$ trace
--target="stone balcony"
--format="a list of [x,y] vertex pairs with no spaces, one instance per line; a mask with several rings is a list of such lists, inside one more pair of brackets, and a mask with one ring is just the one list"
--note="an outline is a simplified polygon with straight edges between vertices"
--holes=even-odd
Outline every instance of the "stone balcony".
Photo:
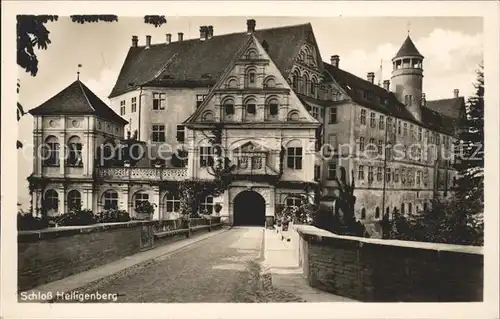
[[187,179],[187,168],[155,168],[119,167],[112,167],[110,168],[97,168],[96,171],[97,177],[107,180],[136,181],[144,180],[149,181],[179,181]]

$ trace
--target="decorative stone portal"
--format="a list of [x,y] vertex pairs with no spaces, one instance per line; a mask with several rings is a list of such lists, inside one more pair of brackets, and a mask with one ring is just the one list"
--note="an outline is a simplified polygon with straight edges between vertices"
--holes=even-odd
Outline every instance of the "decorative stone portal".
[[248,190],[240,193],[236,196],[234,200],[233,219],[233,226],[265,226],[265,208],[266,210],[265,200],[260,194],[254,191]]

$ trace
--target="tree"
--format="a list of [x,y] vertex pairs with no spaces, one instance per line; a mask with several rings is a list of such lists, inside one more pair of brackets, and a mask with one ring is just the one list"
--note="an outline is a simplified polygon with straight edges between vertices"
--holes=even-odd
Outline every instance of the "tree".
[[465,116],[460,119],[459,126],[459,138],[455,146],[458,151],[458,159],[455,166],[458,172],[458,176],[455,187],[455,196],[461,203],[466,202],[475,203],[479,207],[483,207],[484,189],[484,69],[482,63],[477,71],[477,79],[474,85],[476,90],[475,95],[468,98]]

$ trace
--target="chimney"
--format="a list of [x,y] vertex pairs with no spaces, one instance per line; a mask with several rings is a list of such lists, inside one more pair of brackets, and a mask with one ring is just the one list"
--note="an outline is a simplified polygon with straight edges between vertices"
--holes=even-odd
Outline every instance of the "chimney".
[[339,67],[339,56],[337,55],[332,55],[331,58],[331,65],[337,68]]
[[178,32],[178,39],[179,43],[181,41],[183,41],[183,33],[182,32]]
[[211,25],[207,27],[207,39],[211,39],[213,36],[213,26]]
[[421,100],[421,106],[426,106],[426,94],[424,93],[422,93]]
[[167,33],[166,36],[166,44],[170,44],[171,42],[171,36],[173,36],[169,33]]
[[454,89],[454,98],[458,98],[459,96],[459,89]]
[[371,83],[373,84],[374,83],[374,79],[375,75],[374,72],[368,72],[367,75],[367,80]]
[[200,26],[199,31],[200,29],[200,40],[203,41],[207,39],[207,33],[208,29],[207,26]]
[[247,21],[247,33],[250,34],[255,32],[256,21],[254,19],[250,19],[248,20]]
[[134,36],[136,35],[132,36],[132,47],[137,47],[138,45],[138,36]]
[[150,48],[151,44],[151,35],[146,35],[146,48]]
[[390,80],[384,80],[383,83],[383,87],[386,91],[390,91]]

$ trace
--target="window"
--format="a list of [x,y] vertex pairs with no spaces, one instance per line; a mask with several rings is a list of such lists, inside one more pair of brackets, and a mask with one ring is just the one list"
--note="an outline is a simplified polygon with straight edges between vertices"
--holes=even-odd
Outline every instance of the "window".
[[378,218],[376,219],[380,218],[380,209],[377,205],[375,212],[375,218]]
[[68,166],[83,167],[82,154],[82,144],[79,137],[76,136],[72,136],[68,141],[68,151],[67,164]]
[[247,114],[255,115],[256,113],[256,106],[255,101],[252,101],[246,105],[246,108]]
[[77,209],[81,207],[81,195],[79,191],[77,190],[72,190],[68,193],[67,198],[67,203],[68,209]]
[[363,125],[367,124],[366,123],[366,110],[362,109],[361,111],[360,118],[360,123]]
[[382,179],[382,167],[377,167],[377,181],[381,181]]
[[59,144],[57,138],[53,136],[49,136],[46,140],[45,142],[43,158],[44,160],[44,166],[59,166]]
[[44,203],[43,207],[48,210],[54,209],[57,210],[59,202],[58,197],[58,192],[52,189],[48,189],[50,190],[47,190],[44,196]]
[[403,169],[401,169],[401,181],[403,184],[406,183],[406,171],[403,167]]
[[177,141],[182,142],[186,141],[185,140],[185,129],[184,125],[177,125],[176,132]]
[[401,121],[398,121],[398,134],[401,135]]
[[137,111],[137,97],[132,97],[131,100],[131,112],[133,113]]
[[384,129],[384,117],[385,116],[381,115],[379,117],[379,129],[382,130]]
[[314,118],[318,119],[319,115],[319,111],[318,107],[314,106],[312,106],[311,109],[311,114]]
[[391,170],[390,168],[386,168],[386,182],[390,182],[391,178]]
[[256,82],[256,72],[254,68],[250,68],[250,69],[246,71],[246,85],[247,87],[251,87],[255,86]]
[[370,91],[363,91],[363,95],[364,99],[370,100],[372,97],[372,92]]
[[425,134],[425,138],[428,142],[429,140],[429,131],[427,130],[426,129],[424,133]]
[[287,167],[291,169],[295,169],[298,170],[302,169],[302,148],[300,147],[290,147],[288,148],[287,149]]
[[205,214],[209,214],[210,216],[213,212],[214,200],[213,196],[209,195],[204,198],[203,202],[200,203],[200,213]]
[[314,77],[311,81],[310,91],[311,95],[311,96],[316,97],[317,85],[317,81]]
[[364,180],[364,167],[363,165],[359,165],[358,170],[358,180]]
[[414,127],[411,123],[410,126],[410,135],[412,139],[415,138],[415,134]]
[[200,148],[200,167],[205,167],[212,166],[213,164],[213,157],[212,148],[209,146],[203,146],[201,147]]
[[164,142],[165,140],[165,126],[163,125],[153,125],[152,128],[152,141],[155,142]]
[[412,203],[408,203],[408,213],[411,214],[412,214]]
[[329,124],[333,124],[337,123],[337,109],[336,107],[332,107],[328,110],[330,110],[329,117]]
[[362,208],[361,213],[361,219],[365,219],[366,217],[366,209],[364,208]]
[[381,154],[382,154],[383,150],[383,142],[382,140],[378,140],[378,144],[377,149],[378,147],[378,153]]
[[234,101],[232,100],[228,100],[224,102],[223,106],[225,113],[225,115],[230,115],[234,114]]
[[403,202],[401,205],[401,214],[404,215],[405,213],[405,205]]
[[289,197],[287,198],[286,199],[286,206],[289,207],[300,207],[302,203],[302,200],[300,198],[294,197]]
[[394,182],[399,182],[399,169],[395,169],[394,172],[394,176],[393,178]]
[[262,157],[260,156],[255,156],[253,157],[252,158],[252,169],[261,169],[262,167]]
[[118,205],[118,194],[117,192],[112,190],[109,190],[104,193],[104,208],[105,210],[112,209],[117,209]]
[[248,156],[239,156],[237,159],[238,163],[238,167],[244,169],[248,168]]
[[196,108],[198,108],[200,106],[207,96],[206,94],[197,94],[196,97]]
[[420,185],[421,181],[421,172],[419,171],[417,171],[416,184],[419,185]]
[[135,196],[135,206],[136,208],[143,204],[143,203],[148,202],[149,202],[149,194],[140,192],[137,192]]
[[127,101],[123,100],[121,101],[120,102],[120,115],[124,115],[126,112],[126,102]]
[[371,182],[374,180],[373,171],[373,166],[369,166],[368,169],[368,181]]
[[269,114],[272,116],[276,116],[278,113],[278,101],[274,99],[273,99],[268,102],[269,107]]
[[365,139],[364,137],[360,137],[359,140],[359,149],[362,153],[364,151],[365,147]]
[[375,128],[376,127],[375,114],[376,113],[372,112],[370,114],[370,126],[371,128]]
[[173,194],[169,194],[165,195],[165,209],[167,213],[172,213],[179,212],[180,208],[180,198],[179,198]]
[[403,136],[407,136],[408,134],[408,127],[407,123],[404,123],[404,127]]
[[329,163],[328,166],[328,172],[327,179],[330,180],[335,180],[336,177],[337,167],[335,163]]
[[164,110],[166,105],[166,94],[162,93],[153,93],[153,110]]
[[408,106],[412,106],[412,95],[405,95],[405,105]]
[[422,141],[422,129],[420,126],[418,129],[418,141]]

